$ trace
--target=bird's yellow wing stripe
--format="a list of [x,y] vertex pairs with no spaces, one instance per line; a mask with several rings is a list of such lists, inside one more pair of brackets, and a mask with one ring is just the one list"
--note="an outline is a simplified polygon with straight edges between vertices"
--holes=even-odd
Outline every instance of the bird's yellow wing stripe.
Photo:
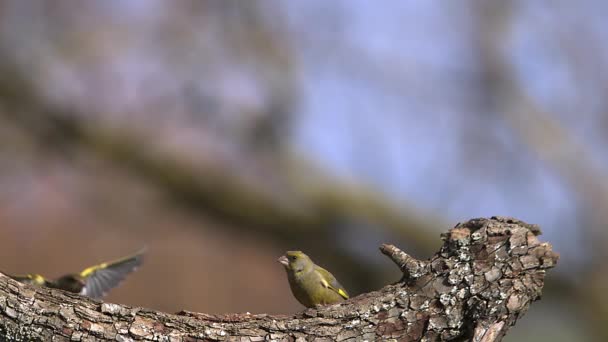
[[336,292],[342,297],[345,299],[349,299],[349,297],[348,295],[343,289],[339,288],[337,289],[330,285],[325,279],[321,279],[321,281],[322,285],[326,288],[328,288]]
[[84,278],[88,277],[89,276],[93,273],[100,269],[103,269],[107,267],[108,265],[108,263],[104,263],[97,265],[87,268],[80,273],[80,276]]
[[10,275],[8,276],[18,281],[21,282],[27,279],[31,280],[34,284],[42,286],[46,283],[46,279],[42,276],[38,274],[28,274],[24,275]]
[[33,281],[37,284],[41,285],[45,283],[46,279],[42,276],[38,274],[29,274],[25,276]]
[[27,276],[38,284],[44,284],[46,281],[46,279],[40,275],[39,274],[35,274],[33,275],[29,275]]
[[140,251],[133,255],[128,256],[114,261],[106,262],[87,268],[80,273],[81,277],[85,278],[89,276],[95,272],[101,269],[104,269],[109,267],[115,265],[140,257],[145,253],[146,249],[145,246],[144,248],[140,250]]

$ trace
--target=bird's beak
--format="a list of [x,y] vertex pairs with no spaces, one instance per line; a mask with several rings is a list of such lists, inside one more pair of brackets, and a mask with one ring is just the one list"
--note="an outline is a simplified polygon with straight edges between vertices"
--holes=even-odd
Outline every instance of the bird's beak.
[[284,255],[282,256],[281,257],[277,259],[277,261],[287,267],[289,264],[288,258]]

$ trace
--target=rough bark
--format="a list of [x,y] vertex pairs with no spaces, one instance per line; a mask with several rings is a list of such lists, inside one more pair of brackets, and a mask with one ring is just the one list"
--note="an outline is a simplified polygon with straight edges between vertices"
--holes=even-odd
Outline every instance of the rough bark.
[[0,340],[40,341],[132,341],[143,340],[166,341],[350,341],[379,340],[410,341],[500,341],[507,331],[528,309],[531,303],[540,298],[546,269],[553,268],[559,258],[548,243],[540,243],[537,238],[540,233],[539,227],[509,218],[494,217],[490,219],[474,219],[455,227],[441,236],[445,243],[430,260],[416,260],[392,245],[383,245],[380,250],[394,261],[403,272],[403,278],[398,283],[387,286],[378,291],[366,293],[339,304],[307,310],[294,315],[274,316],[263,314],[231,314],[219,316],[188,312],[171,314],[101,302],[57,290],[27,286],[0,275]]

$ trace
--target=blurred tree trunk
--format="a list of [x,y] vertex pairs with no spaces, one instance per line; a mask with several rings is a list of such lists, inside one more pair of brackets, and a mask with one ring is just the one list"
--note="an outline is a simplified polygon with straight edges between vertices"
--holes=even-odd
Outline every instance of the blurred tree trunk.
[[289,316],[273,316],[262,314],[231,314],[220,316],[187,312],[170,314],[100,302],[57,290],[36,288],[21,284],[2,276],[0,283],[0,339],[5,340],[82,340],[118,341],[137,340],[185,341],[264,341],[269,340],[292,341],[368,340],[429,341],[463,340],[478,341],[500,341],[507,331],[528,309],[531,303],[540,298],[546,269],[554,267],[558,258],[548,243],[540,243],[536,236],[541,233],[537,226],[509,218],[494,217],[490,219],[474,219],[458,225],[442,236],[445,244],[431,259],[425,261],[417,260],[392,245],[383,245],[380,250],[397,264],[403,273],[402,280],[379,291],[363,294],[341,304],[310,309],[298,314]]

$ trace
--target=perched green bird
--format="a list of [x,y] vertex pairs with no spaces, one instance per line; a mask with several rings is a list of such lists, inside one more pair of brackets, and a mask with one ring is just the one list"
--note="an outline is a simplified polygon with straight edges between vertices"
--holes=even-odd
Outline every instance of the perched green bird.
[[135,254],[115,261],[107,262],[86,268],[81,273],[68,274],[54,280],[50,280],[38,274],[16,275],[7,275],[20,282],[35,285],[59,289],[98,299],[104,296],[107,292],[120,284],[126,277],[130,273],[136,270],[142,263],[145,249],[143,249]]
[[278,260],[285,268],[292,293],[300,303],[309,308],[318,305],[333,304],[350,298],[346,291],[329,271],[315,264],[307,255],[300,251],[287,251],[285,255],[281,256]]

